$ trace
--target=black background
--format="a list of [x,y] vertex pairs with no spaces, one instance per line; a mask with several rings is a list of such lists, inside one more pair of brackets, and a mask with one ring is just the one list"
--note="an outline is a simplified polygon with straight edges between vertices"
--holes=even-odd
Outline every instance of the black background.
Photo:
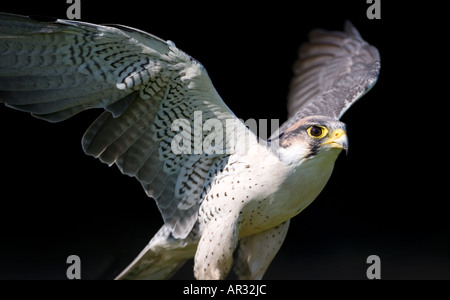
[[[432,22],[439,7],[418,7],[410,3],[397,6],[382,0],[380,20],[367,20],[367,1],[298,1],[255,3],[220,1],[202,3],[130,0],[126,1],[81,1],[81,21],[96,23],[115,23],[135,27],[176,43],[178,47],[198,60],[205,66],[218,92],[233,111],[242,119],[286,119],[285,101],[298,46],[307,39],[308,31],[317,27],[342,31],[345,19],[352,20],[364,39],[379,49],[381,56],[381,72],[377,85],[346,113],[342,120],[347,124],[351,151],[337,160],[334,173],[321,195],[304,211],[293,219],[285,242],[266,274],[265,279],[366,279],[367,257],[374,254],[381,258],[381,275],[383,279],[450,279],[450,226],[447,218],[446,151],[448,125],[440,125],[439,113],[446,110],[439,75],[432,68],[442,69],[445,62],[445,51],[441,43],[429,34],[441,28]],[[0,106],[0,279],[66,279],[67,256],[75,254],[81,257],[82,279],[112,279],[136,256],[163,223],[154,201],[148,198],[137,181],[121,174],[116,167],[109,167],[83,154],[80,141],[84,132],[100,111],[88,111],[62,123],[52,124],[35,119],[26,114]],[[28,15],[43,15],[65,18],[69,4],[59,1],[20,1],[0,4],[0,11]],[[192,261],[173,278],[192,278]]]

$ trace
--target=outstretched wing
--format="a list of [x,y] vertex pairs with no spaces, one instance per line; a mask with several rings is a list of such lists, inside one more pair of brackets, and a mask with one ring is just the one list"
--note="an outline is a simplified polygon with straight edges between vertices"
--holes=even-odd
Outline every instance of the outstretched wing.
[[355,27],[348,20],[345,24],[344,32],[328,31],[317,29],[310,32],[309,42],[300,47],[298,60],[294,66],[294,77],[291,83],[290,92],[288,96],[288,115],[289,119],[282,127],[286,128],[305,116],[319,115],[331,117],[338,119],[344,114],[346,110],[374,85],[378,77],[380,66],[380,57],[377,49],[363,40]]
[[[237,141],[242,134],[251,134],[221,100],[202,65],[175,47],[173,43],[164,41],[147,33],[124,26],[117,28],[73,21],[57,20],[50,22],[41,22],[22,16],[0,13],[0,101],[13,108],[32,113],[36,117],[53,122],[62,121],[88,108],[104,108],[105,112],[86,131],[82,143],[85,152],[110,165],[116,164],[123,173],[137,178],[142,184],[147,194],[155,199],[166,224],[171,227],[174,237],[184,238],[188,235],[197,219],[198,207],[207,186],[204,179],[213,177],[213,163],[227,158],[227,154],[239,143],[223,143],[230,133]],[[216,120],[212,127],[220,133],[222,144],[203,142],[210,131],[204,131],[202,120]],[[200,117],[200,121],[194,122],[194,117]],[[202,141],[200,145],[194,145],[195,141]]]

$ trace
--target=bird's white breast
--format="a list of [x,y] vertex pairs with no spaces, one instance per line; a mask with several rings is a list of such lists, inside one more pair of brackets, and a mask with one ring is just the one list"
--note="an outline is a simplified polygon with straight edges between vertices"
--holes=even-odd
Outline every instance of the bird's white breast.
[[267,188],[261,190],[262,199],[258,197],[249,202],[244,210],[245,214],[249,215],[248,229],[244,229],[244,234],[247,230],[251,233],[265,230],[278,225],[293,217],[299,213],[310,204],[317,197],[324,187],[330,177],[333,170],[334,164],[338,151],[329,151],[320,154],[312,159],[302,161],[298,164],[286,165],[280,161],[272,165],[272,169],[266,171],[265,176],[269,175],[270,180]]
[[201,223],[207,223],[210,218],[224,218],[224,223],[235,223],[240,231],[239,236],[243,237],[275,227],[296,215],[313,201],[321,191],[330,177],[338,151],[329,151],[319,154],[313,159],[291,163],[281,160],[275,153],[264,147],[259,146],[251,148],[244,156],[232,155],[223,170],[216,177],[207,196],[202,203],[199,216]]

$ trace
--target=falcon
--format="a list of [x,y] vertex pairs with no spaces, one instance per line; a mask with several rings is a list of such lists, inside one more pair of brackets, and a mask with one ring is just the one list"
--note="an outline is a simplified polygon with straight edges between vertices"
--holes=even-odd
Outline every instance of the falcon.
[[109,165],[117,165],[121,172],[140,181],[147,195],[155,200],[165,223],[138,256],[116,279],[168,279],[189,259],[194,258],[194,274],[197,279],[224,279],[233,268],[239,279],[261,279],[281,246],[287,233],[290,219],[307,207],[323,189],[331,175],[335,161],[342,150],[347,150],[348,144],[345,124],[338,121],[348,108],[374,85],[379,74],[380,58],[377,49],[363,40],[354,26],[347,20],[343,32],[319,30],[311,31],[308,42],[300,47],[287,102],[289,118],[268,140],[260,139],[240,121],[219,97],[203,65],[179,49],[174,44],[137,29],[119,25],[103,26],[76,21],[60,20],[39,20],[28,17],[2,13],[0,17],[0,101],[9,107],[30,113],[35,117],[51,122],[59,122],[90,108],[104,108],[103,112],[86,131],[82,139],[83,151]]

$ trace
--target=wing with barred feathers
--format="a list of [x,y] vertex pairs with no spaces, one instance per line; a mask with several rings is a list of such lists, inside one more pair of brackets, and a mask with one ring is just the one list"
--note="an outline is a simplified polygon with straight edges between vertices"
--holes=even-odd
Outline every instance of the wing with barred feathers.
[[[178,134],[185,141],[203,140],[209,132],[203,132],[202,122],[192,122],[196,113],[200,112],[203,120],[214,119],[219,121],[224,133],[222,141],[226,140],[226,134],[232,134],[237,141],[243,135],[251,134],[223,102],[215,90],[203,66],[180,50],[173,44],[141,31],[123,26],[117,28],[74,21],[60,20],[42,22],[18,15],[0,14],[0,101],[10,107],[30,113],[34,116],[52,122],[59,122],[89,108],[102,108],[106,111],[92,124],[83,137],[82,145],[85,152],[110,165],[116,164],[123,173],[138,178],[147,194],[155,199],[166,225],[170,226],[174,237],[183,238],[188,235],[197,219],[198,206],[207,188],[205,181],[215,160],[227,159],[227,155],[238,143],[227,144],[203,143],[201,151],[193,151],[195,145],[173,144],[174,139]],[[178,147],[180,151],[173,151],[173,146]],[[172,127],[177,120],[177,128]]]
[[288,97],[288,114],[289,118],[280,129],[282,131],[306,116],[320,115],[340,119],[344,113],[374,85],[378,77],[380,66],[380,58],[378,50],[363,40],[355,27],[347,20],[343,32],[322,30],[318,29],[311,31],[309,35],[309,42],[302,45],[299,51],[299,57],[294,66],[294,73]]

